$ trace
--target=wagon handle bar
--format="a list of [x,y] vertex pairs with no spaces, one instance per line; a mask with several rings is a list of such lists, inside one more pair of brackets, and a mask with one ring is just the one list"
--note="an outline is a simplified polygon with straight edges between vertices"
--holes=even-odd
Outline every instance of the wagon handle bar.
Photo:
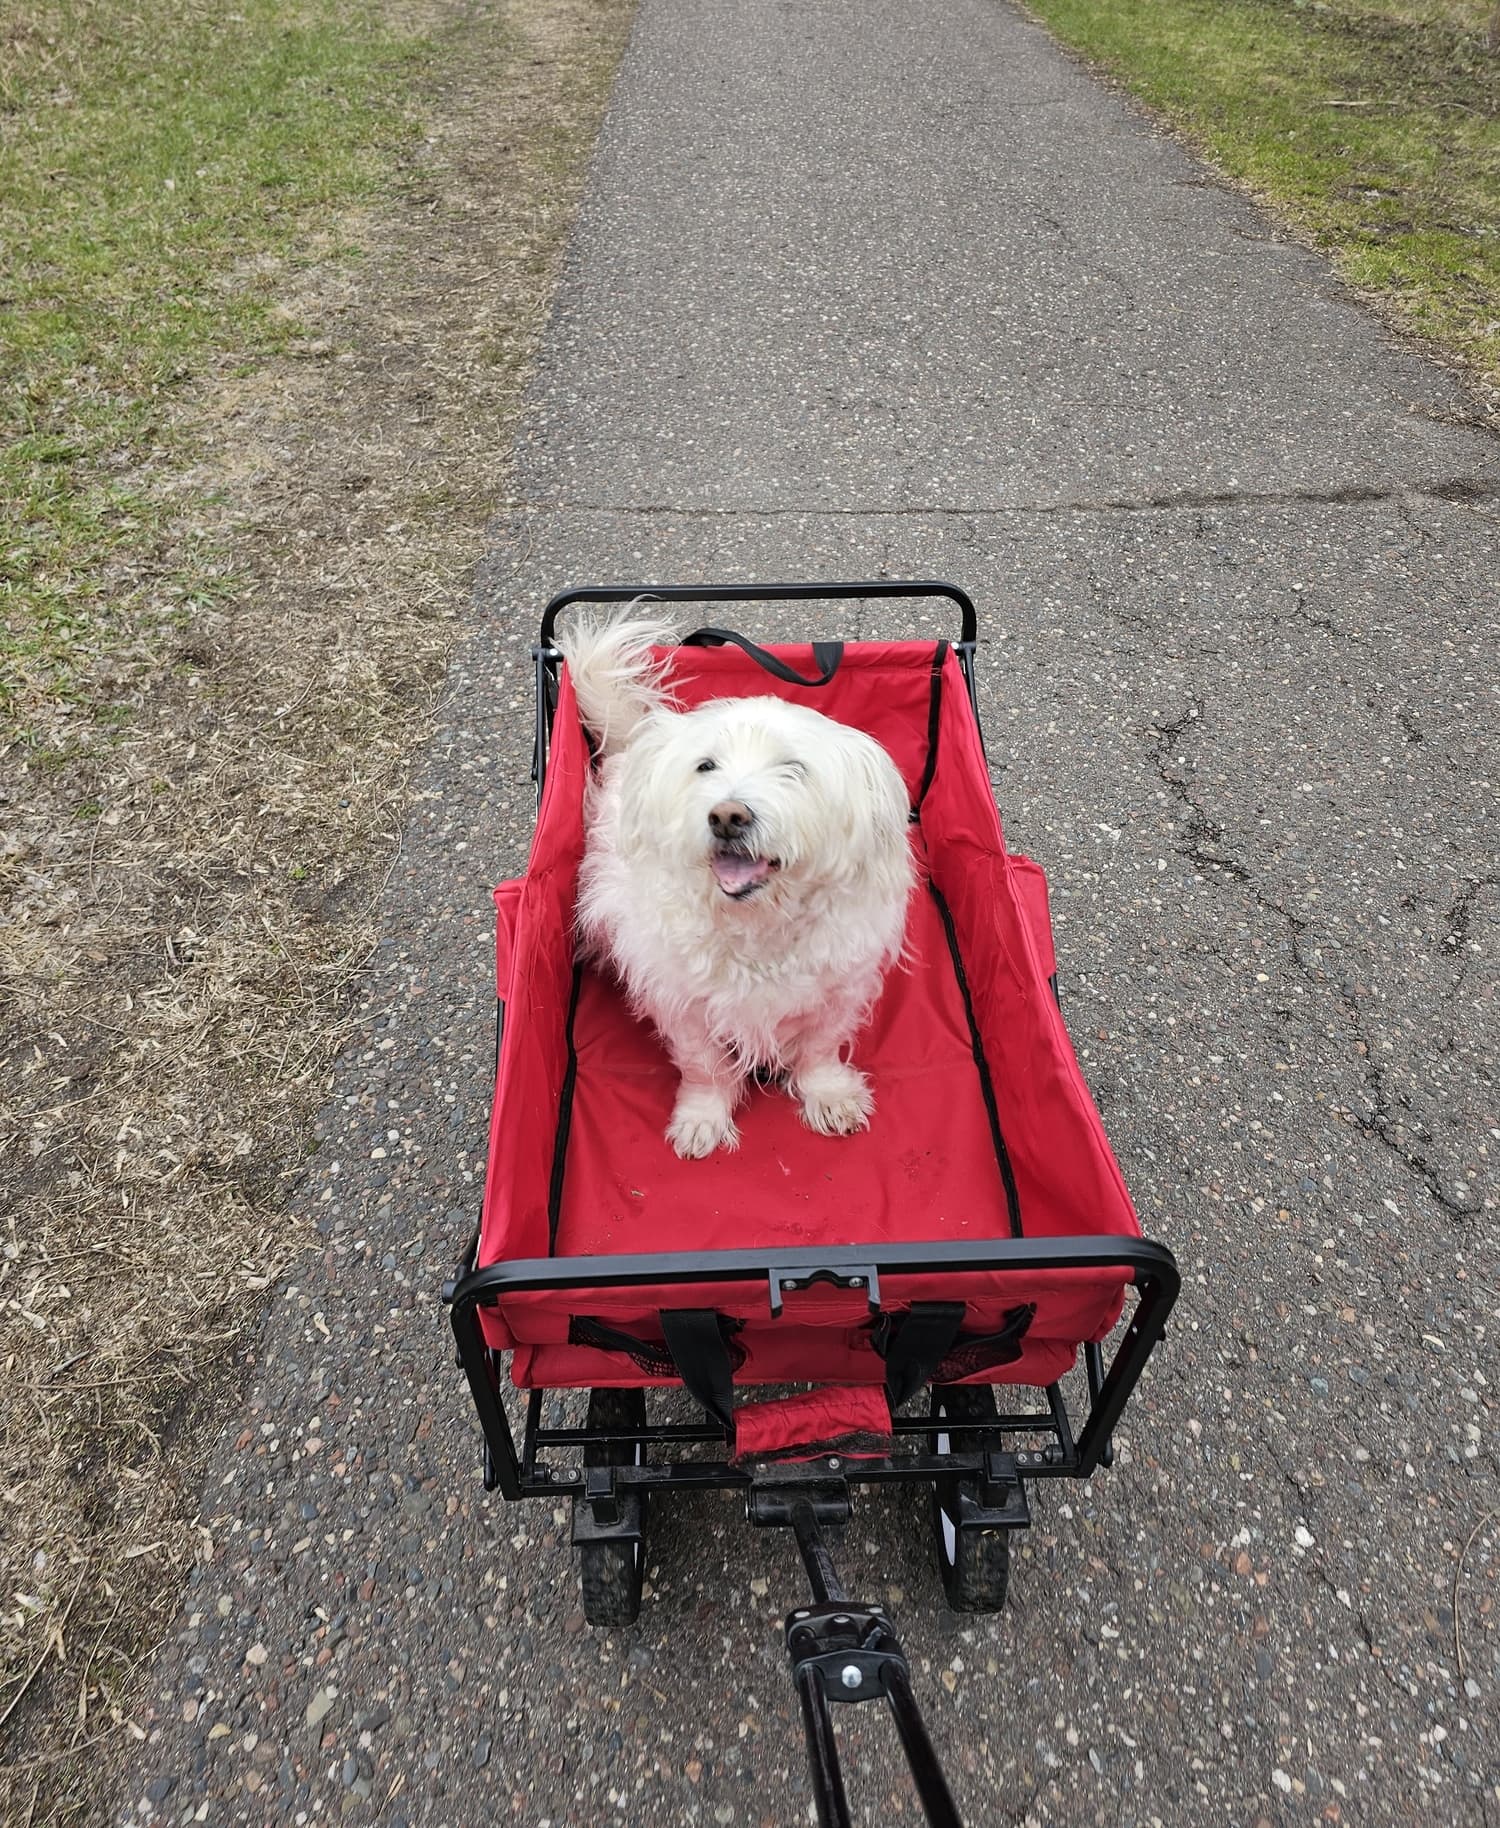
[[941,1274],[963,1277],[974,1273],[1121,1270],[1133,1284],[1154,1280],[1175,1301],[1181,1276],[1172,1253],[1163,1245],[1135,1235],[1089,1234],[1020,1239],[1004,1238],[957,1242],[913,1241],[880,1245],[826,1247],[818,1251],[774,1249],[609,1255],[589,1258],[511,1259],[471,1270],[444,1296],[455,1308],[484,1304],[508,1294],[543,1290],[616,1289],[655,1285],[752,1282],[810,1276],[814,1271],[867,1270],[873,1258],[880,1275]]
[[615,604],[647,598],[665,602],[714,603],[940,597],[949,599],[959,608],[961,619],[960,643],[972,647],[977,641],[977,611],[968,593],[950,582],[932,579],[699,585],[645,584],[611,586],[586,586],[567,589],[555,595],[546,606],[540,626],[539,643],[544,650],[552,648],[558,615],[578,603]]

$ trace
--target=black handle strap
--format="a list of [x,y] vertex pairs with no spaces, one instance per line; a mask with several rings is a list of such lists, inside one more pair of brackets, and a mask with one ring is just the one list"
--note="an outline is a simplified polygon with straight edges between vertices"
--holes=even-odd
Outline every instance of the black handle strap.
[[820,670],[817,676],[805,676],[767,650],[736,631],[711,626],[701,628],[683,637],[681,646],[716,646],[731,644],[738,647],[771,675],[785,682],[811,688],[827,685],[833,678],[843,655],[843,642],[816,642],[812,644],[814,660]]
[[885,1361],[887,1395],[893,1412],[927,1383],[949,1355],[960,1332],[966,1309],[963,1302],[916,1302],[904,1313],[883,1316],[872,1337],[872,1343]]
[[[720,1424],[732,1441],[734,1432],[733,1372],[735,1359],[728,1332],[731,1323],[713,1309],[663,1309],[658,1316],[666,1345],[682,1383],[712,1419]],[[739,1360],[743,1362],[743,1348],[738,1348]]]

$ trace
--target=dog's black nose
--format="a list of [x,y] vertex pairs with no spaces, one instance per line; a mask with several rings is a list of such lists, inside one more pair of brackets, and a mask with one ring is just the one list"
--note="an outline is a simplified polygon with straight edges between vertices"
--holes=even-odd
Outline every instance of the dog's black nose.
[[708,822],[715,837],[721,841],[730,842],[741,838],[754,822],[754,815],[742,803],[725,801],[714,806],[708,814]]

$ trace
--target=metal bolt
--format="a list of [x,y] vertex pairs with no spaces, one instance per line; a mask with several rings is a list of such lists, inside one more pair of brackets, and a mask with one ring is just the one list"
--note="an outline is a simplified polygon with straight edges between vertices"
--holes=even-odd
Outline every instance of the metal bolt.
[[579,1475],[577,1469],[572,1467],[564,1469],[560,1475],[563,1481],[569,1483],[577,1482]]
[[850,1278],[848,1286],[853,1289],[859,1289],[865,1287],[865,1278],[856,1276]]
[[830,1471],[838,1470],[841,1465],[841,1460],[836,1456],[830,1456],[827,1463]]
[[859,1688],[862,1684],[862,1674],[859,1668],[853,1665],[848,1665],[842,1669],[840,1679],[844,1687],[851,1690]]

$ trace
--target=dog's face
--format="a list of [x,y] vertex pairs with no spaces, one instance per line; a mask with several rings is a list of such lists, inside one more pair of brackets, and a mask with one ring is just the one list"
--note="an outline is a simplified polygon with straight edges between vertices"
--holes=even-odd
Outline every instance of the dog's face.
[[863,872],[900,867],[906,856],[908,811],[905,791],[893,762],[873,739],[803,707],[762,697],[715,701],[691,712],[656,712],[640,726],[622,758],[621,841],[630,850],[659,857],[691,883],[735,905],[775,899],[778,885],[789,880],[850,881]]

